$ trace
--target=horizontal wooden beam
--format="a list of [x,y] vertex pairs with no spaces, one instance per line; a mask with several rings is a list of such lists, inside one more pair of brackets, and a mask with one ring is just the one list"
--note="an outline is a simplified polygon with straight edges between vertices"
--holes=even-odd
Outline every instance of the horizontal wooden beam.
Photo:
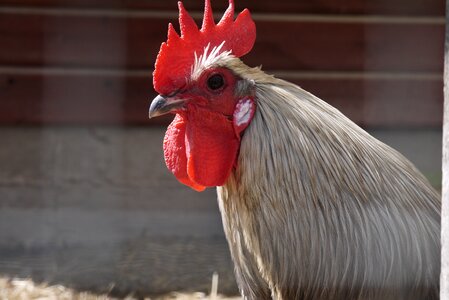
[[[148,110],[150,102],[155,95],[150,76],[102,73],[60,73],[56,72],[38,73],[14,72],[0,71],[0,125],[23,124],[27,125],[52,124],[108,124],[112,125],[123,124],[134,125],[157,124],[167,124],[171,116],[148,120]],[[358,124],[369,127],[440,127],[442,120],[443,88],[442,80],[433,78],[407,77],[393,79],[386,77],[317,77],[303,77],[287,76],[286,78],[318,96],[339,109]]]
[[[290,0],[276,1],[260,1],[241,0],[236,1],[237,11],[246,7],[250,8],[252,12],[278,12],[301,13],[326,14],[374,14],[407,15],[444,16],[444,11],[445,4],[444,0],[397,0],[393,1],[383,0],[371,1],[373,0],[352,0],[330,1],[315,0],[305,1]],[[10,5],[15,6],[52,7],[87,8],[109,9],[170,10],[176,7],[177,0],[112,0],[108,1],[98,0],[73,0],[69,1],[55,0],[0,0],[0,6],[6,6]],[[203,10],[203,5],[202,1],[184,0],[185,6],[190,10]],[[223,11],[227,5],[227,1],[223,0],[212,1],[213,6],[216,11]]]
[[[267,18],[257,21],[258,35],[254,50],[242,60],[252,66],[263,65],[266,69],[319,71],[328,70],[351,71],[433,72],[442,71],[444,26],[438,22],[417,23],[409,22],[396,22],[380,19],[375,22],[361,22],[360,18],[315,19],[308,18],[295,20],[277,21]],[[0,65],[78,67],[147,69],[152,67],[161,43],[165,40],[168,21],[177,22],[173,13],[173,18],[156,18],[152,16],[139,16],[93,15],[71,14],[67,15],[34,13],[4,12],[0,12]]]

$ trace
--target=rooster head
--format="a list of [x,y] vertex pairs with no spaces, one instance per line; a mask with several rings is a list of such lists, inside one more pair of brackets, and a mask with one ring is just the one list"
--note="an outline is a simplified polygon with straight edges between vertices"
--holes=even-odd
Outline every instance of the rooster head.
[[233,57],[239,57],[249,52],[253,46],[256,37],[255,26],[247,9],[243,10],[234,21],[234,0],[229,0],[229,6],[218,24],[214,23],[210,0],[206,0],[202,26],[200,30],[182,4],[178,2],[179,9],[180,37],[169,23],[167,41],[162,44],[156,60],[153,81],[154,88],[160,94],[150,103],[149,118],[168,113],[177,114],[165,133],[164,144],[164,154],[166,165],[179,181],[198,191],[202,191],[207,187],[219,186],[224,184],[236,163],[242,133],[250,123],[256,109],[254,99],[251,95],[242,95],[239,91],[240,77],[219,61]]

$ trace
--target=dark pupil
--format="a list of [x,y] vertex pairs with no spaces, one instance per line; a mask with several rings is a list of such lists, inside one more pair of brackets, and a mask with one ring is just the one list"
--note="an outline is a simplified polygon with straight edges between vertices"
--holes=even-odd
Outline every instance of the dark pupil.
[[215,75],[210,76],[207,82],[208,86],[211,90],[216,90],[220,88],[224,85],[224,81],[223,77],[219,74],[215,74]]

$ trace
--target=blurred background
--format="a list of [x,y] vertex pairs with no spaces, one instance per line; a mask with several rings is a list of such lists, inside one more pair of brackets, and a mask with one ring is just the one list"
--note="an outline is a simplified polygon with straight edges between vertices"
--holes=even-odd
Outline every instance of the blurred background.
[[[0,0],[0,277],[19,277],[98,292],[110,292],[116,295],[139,294],[160,294],[176,290],[208,291],[213,271],[219,274],[219,292],[229,294],[237,293],[232,264],[223,232],[214,188],[198,194],[177,182],[163,163],[162,139],[170,117],[148,120],[148,107],[155,94],[152,88],[152,68],[161,42],[165,41],[168,21],[174,22],[177,29],[177,0]],[[248,7],[252,11],[258,32],[255,48],[242,60],[251,66],[261,65],[265,71],[296,83],[336,107],[369,132],[404,154],[439,188],[441,179],[441,134],[443,98],[444,0],[236,0],[236,12]],[[200,24],[204,4],[202,0],[185,0],[184,4]],[[211,0],[217,20],[227,6],[227,0]]]

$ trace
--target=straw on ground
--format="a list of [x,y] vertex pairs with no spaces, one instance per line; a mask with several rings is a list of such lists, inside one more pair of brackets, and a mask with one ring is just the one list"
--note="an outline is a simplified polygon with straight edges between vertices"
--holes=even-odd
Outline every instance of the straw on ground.
[[[35,284],[31,279],[21,279],[1,278],[0,276],[0,299],[3,300],[83,300],[112,300],[119,299],[106,295],[97,295],[86,292],[78,292],[61,285]],[[216,294],[216,282],[219,277],[214,277],[212,288],[211,294],[207,295],[204,293],[181,293],[173,292],[168,295],[156,297],[150,299],[164,300],[198,300],[202,299],[207,300],[211,299],[218,300],[239,300],[239,297],[227,297]],[[130,296],[123,299],[130,300],[135,300],[136,298]],[[145,300],[149,300],[150,298],[145,298]]]

